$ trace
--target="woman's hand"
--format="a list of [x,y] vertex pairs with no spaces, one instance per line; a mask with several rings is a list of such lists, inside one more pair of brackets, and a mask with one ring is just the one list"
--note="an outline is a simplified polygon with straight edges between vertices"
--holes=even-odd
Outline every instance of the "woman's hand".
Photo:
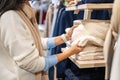
[[82,51],[84,47],[79,46],[78,44],[79,42],[78,43],[72,46],[67,50],[64,52],[69,52],[71,55],[76,54],[77,54]]
[[55,44],[56,46],[64,43],[70,40],[71,40],[71,38],[73,31],[76,26],[71,26],[73,27],[69,28],[68,32],[65,34],[63,34],[59,36],[55,37]]
[[68,40],[71,40],[71,38],[73,31],[76,27],[77,26],[72,26],[65,35],[65,36],[68,42]]
[[64,53],[58,54],[57,53],[58,60],[59,62],[69,57],[74,54],[77,54],[82,51],[84,47],[82,47],[78,46],[78,43],[76,44],[63,52]]

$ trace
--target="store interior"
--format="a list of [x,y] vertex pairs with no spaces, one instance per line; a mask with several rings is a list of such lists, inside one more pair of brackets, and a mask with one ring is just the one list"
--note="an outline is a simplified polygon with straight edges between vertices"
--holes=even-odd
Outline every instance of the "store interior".
[[[1,48],[0,55],[0,68],[2,71],[0,74],[0,80],[58,80],[120,80],[120,43],[120,13],[120,0],[32,0],[20,2],[19,0],[14,0],[17,1],[12,3],[5,1],[1,0],[0,5],[0,50]],[[5,7],[6,4],[10,5]],[[18,7],[17,4],[21,4]],[[12,4],[15,4],[13,7]],[[14,8],[16,4],[16,8]]]
[[[110,74],[105,72],[108,71],[105,69],[109,67],[106,67],[111,65],[110,63],[108,66],[107,62],[108,63],[105,58],[107,58],[106,55],[103,54],[105,47],[104,48],[105,37],[107,33],[108,27],[108,26],[110,23],[111,16],[112,14],[113,0],[51,0],[53,1],[47,0],[41,0],[41,4],[40,1],[33,1],[32,5],[36,10],[37,8],[37,15],[39,15],[39,20],[37,16],[38,23],[40,28],[39,28],[42,33],[42,36],[45,37],[53,37],[58,36],[64,33],[66,33],[66,28],[68,28],[74,25],[80,26],[82,24],[86,25],[86,28],[89,27],[87,30],[89,31],[90,29],[97,30],[99,30],[97,32],[102,31],[104,33],[100,35],[104,35],[103,42],[99,43],[100,42],[99,39],[95,39],[95,42],[94,40],[92,41],[96,44],[93,49],[92,47],[89,49],[86,47],[87,52],[84,53],[84,50],[83,52],[83,56],[82,53],[78,53],[81,55],[74,55],[59,63],[53,67],[52,66],[49,70],[49,76],[50,80],[54,80],[54,78],[58,79],[59,80],[104,80],[105,78],[107,79]],[[56,47],[50,50],[47,52],[53,55],[61,52],[63,51],[61,50],[69,47],[68,43],[63,44]],[[79,27],[74,33],[73,41],[83,36],[85,37],[85,31],[83,32],[77,32],[81,29]],[[93,36],[97,36],[97,35],[97,33],[93,31],[92,35]],[[102,25],[103,29],[100,29],[99,26],[101,27]],[[97,51],[97,48],[102,49]],[[92,53],[92,50],[90,51],[91,48],[93,51]],[[96,28],[91,28],[94,27]],[[93,35],[94,34],[96,34],[96,35]]]

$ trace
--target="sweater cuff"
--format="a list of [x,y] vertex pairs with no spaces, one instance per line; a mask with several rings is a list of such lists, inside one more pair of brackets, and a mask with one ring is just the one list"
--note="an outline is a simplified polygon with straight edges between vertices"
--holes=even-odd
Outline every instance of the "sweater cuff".
[[47,48],[50,49],[55,47],[55,45],[56,47],[54,38],[48,38],[47,43]]
[[45,56],[45,64],[44,71],[48,71],[48,69],[58,63],[58,60],[56,55],[51,55],[53,56]]

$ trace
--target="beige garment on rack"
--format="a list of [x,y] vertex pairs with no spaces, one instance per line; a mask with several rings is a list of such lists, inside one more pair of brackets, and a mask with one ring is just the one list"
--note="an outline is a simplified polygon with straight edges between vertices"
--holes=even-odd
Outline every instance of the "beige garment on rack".
[[44,33],[44,37],[49,37],[51,32],[52,26],[53,17],[54,13],[53,5],[51,4],[50,4],[47,11],[46,17],[45,28]]
[[[106,77],[105,75],[106,79],[110,79],[111,66],[113,57],[114,55],[114,46],[116,41],[118,37],[118,35],[120,32],[120,14],[119,9],[120,11],[120,7],[119,3],[120,5],[120,0],[115,0],[113,6],[112,14],[110,28],[107,34],[104,46],[104,50],[105,58],[107,64],[106,65]],[[113,80],[117,80],[115,79],[113,78]],[[114,74],[116,74],[115,72]],[[117,68],[116,69],[117,71]]]
[[112,64],[110,78],[110,80],[120,80],[120,33],[118,37],[118,38],[115,44],[114,50],[114,54]]

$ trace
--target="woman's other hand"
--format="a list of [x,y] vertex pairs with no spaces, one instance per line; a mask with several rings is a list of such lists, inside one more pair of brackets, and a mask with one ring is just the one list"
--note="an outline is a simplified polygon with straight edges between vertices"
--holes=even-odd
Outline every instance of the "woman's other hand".
[[71,38],[73,31],[77,26],[72,26],[65,35],[65,36],[67,40],[71,40]]
[[70,48],[66,50],[62,53],[61,54],[57,54],[58,60],[59,61],[61,61],[69,57],[74,54],[77,54],[82,51],[84,47],[78,46],[78,43],[76,44],[75,45],[70,47]]
[[75,54],[77,54],[82,51],[84,47],[79,46],[78,44],[79,42],[78,43],[72,46],[67,50],[66,49],[65,53],[68,52],[72,55]]

